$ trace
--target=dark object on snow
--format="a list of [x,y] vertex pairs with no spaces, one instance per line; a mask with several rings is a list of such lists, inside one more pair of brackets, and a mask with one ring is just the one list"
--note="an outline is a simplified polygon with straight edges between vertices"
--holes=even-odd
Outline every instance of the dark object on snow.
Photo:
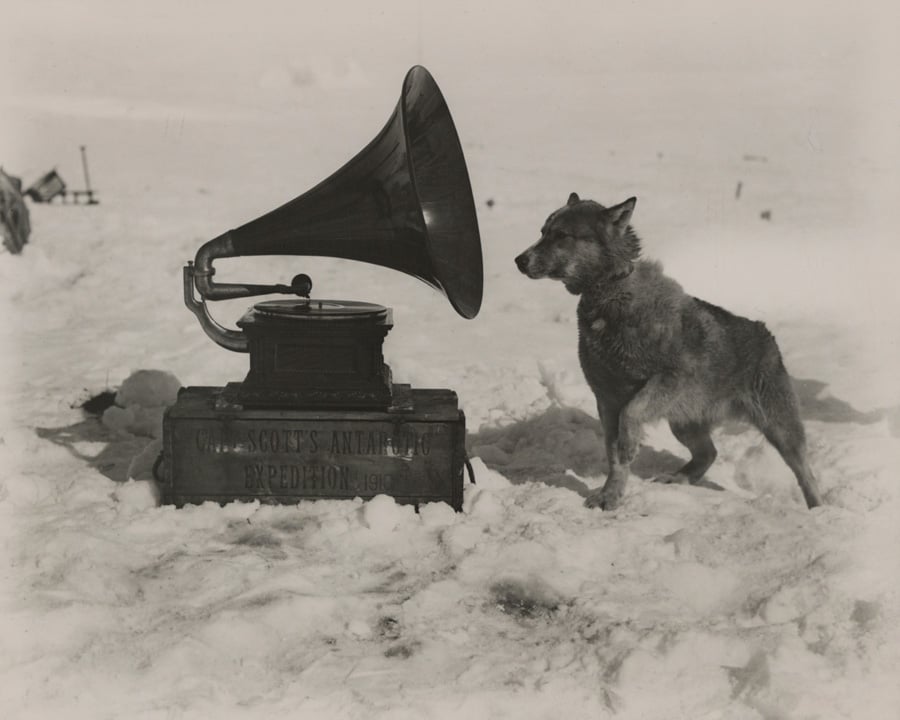
[[86,189],[82,191],[73,191],[74,200],[77,204],[81,196],[86,197],[86,203],[91,205],[100,203],[94,197],[94,191],[91,189],[86,156],[86,147],[82,145],[80,148],[82,159],[82,163]]
[[85,401],[80,407],[87,413],[91,415],[101,416],[108,408],[114,405],[117,393],[113,390],[106,390]]
[[94,196],[95,191],[91,188],[86,157],[86,147],[81,145],[82,162],[86,189],[69,191],[65,182],[55,169],[51,170],[36,181],[24,193],[36,203],[51,203],[55,198],[60,197],[63,203],[67,202],[68,195],[71,194],[74,203],[79,204],[84,200],[84,204],[93,205],[100,203]]
[[765,210],[760,213],[760,218],[767,221],[771,221],[771,219],[772,215],[771,210]]
[[8,175],[0,167],[0,232],[4,246],[12,253],[16,254],[20,253],[30,234],[30,217],[28,209],[24,202],[21,191],[22,184],[19,178]]
[[61,197],[65,201],[67,189],[65,182],[55,169],[53,169],[34,182],[24,193],[33,201],[39,203],[45,203],[50,202],[57,197]]

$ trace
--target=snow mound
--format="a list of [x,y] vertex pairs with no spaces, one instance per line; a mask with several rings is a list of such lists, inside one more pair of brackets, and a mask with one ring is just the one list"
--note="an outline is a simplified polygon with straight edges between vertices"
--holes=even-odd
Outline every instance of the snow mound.
[[113,497],[117,501],[120,511],[130,514],[140,512],[158,506],[160,502],[160,492],[154,481],[128,479],[128,481],[117,486],[113,493]]
[[170,372],[157,370],[137,370],[123,382],[116,395],[116,403],[122,407],[137,406],[148,408],[173,405],[176,400],[178,392],[181,387],[179,380]]
[[114,431],[157,438],[162,436],[162,419],[166,408],[175,402],[182,383],[170,372],[155,370],[138,370],[128,377],[122,384],[116,395],[115,404],[104,411],[102,421],[105,426]]
[[415,516],[415,512],[412,506],[397,504],[393,497],[386,495],[377,495],[363,505],[360,512],[363,524],[376,534],[381,535],[392,533]]

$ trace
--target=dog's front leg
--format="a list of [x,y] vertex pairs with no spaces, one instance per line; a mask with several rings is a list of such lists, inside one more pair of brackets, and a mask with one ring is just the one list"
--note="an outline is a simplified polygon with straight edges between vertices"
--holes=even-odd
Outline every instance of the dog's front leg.
[[621,410],[618,421],[618,451],[620,462],[630,464],[638,452],[642,436],[643,425],[647,422],[665,417],[675,394],[671,379],[663,375],[654,375],[646,381]]
[[603,427],[608,466],[608,475],[605,484],[588,495],[585,501],[585,505],[590,508],[599,507],[604,510],[613,510],[620,504],[628,478],[629,470],[627,462],[624,466],[620,460],[619,444],[620,424],[620,411],[618,407],[607,407],[598,401],[598,411]]
[[660,416],[663,412],[670,396],[663,377],[656,375],[647,381],[623,407],[606,406],[598,401],[598,409],[603,423],[609,469],[609,474],[606,482],[602,488],[590,494],[584,503],[589,507],[600,507],[605,510],[615,509],[620,503],[630,474],[630,465],[638,453],[643,425],[646,421]]

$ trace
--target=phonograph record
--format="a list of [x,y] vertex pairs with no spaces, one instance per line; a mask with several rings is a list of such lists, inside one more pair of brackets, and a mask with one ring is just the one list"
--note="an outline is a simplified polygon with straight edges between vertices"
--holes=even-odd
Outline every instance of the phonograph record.
[[[445,100],[428,70],[416,65],[406,75],[398,105],[382,131],[349,162],[317,186],[275,210],[206,242],[183,270],[185,302],[211,340],[232,351],[249,353],[249,371],[244,380],[221,387],[185,387],[164,418],[161,486],[163,502],[177,504],[257,499],[269,503],[292,503],[311,498],[370,498],[383,492],[404,503],[444,502],[461,509],[465,455],[465,420],[454,391],[446,389],[416,389],[394,381],[382,353],[383,340],[393,324],[391,309],[370,302],[315,298],[310,277],[299,273],[289,284],[263,285],[215,282],[215,259],[255,255],[326,256],[374,263],[415,276],[442,292],[460,315],[472,319],[480,309],[483,286],[481,246],[471,188],[461,146]],[[222,327],[210,314],[207,301],[259,296],[280,293],[290,298],[257,302],[237,323],[239,330]]]

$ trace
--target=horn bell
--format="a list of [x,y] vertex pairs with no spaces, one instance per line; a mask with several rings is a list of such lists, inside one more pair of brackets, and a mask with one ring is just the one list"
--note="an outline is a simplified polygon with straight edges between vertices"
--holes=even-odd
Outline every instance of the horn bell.
[[211,282],[213,258],[252,255],[288,255],[337,257],[376,264],[412,275],[442,292],[460,315],[472,319],[479,312],[483,294],[483,263],[475,205],[462,149],[448,106],[430,72],[417,65],[406,74],[399,103],[381,132],[361,151],[336,172],[310,190],[274,210],[206,243],[197,253],[194,278],[198,290],[205,300],[291,290],[282,286],[223,285]]

